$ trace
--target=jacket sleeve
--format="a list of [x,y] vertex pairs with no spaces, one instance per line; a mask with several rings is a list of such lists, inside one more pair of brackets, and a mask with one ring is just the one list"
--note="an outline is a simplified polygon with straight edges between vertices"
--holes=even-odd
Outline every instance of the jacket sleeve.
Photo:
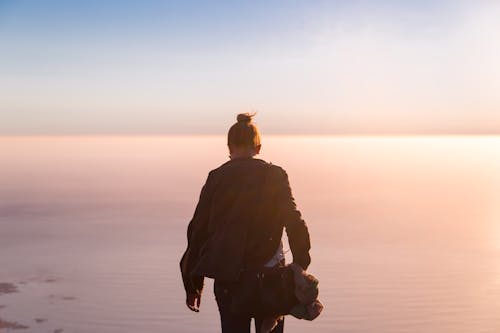
[[207,226],[209,217],[211,200],[209,185],[210,173],[206,181],[201,190],[198,202],[193,216],[188,226],[187,233],[187,238],[188,246],[181,259],[180,266],[184,287],[187,294],[196,294],[201,295],[205,277],[191,274],[198,260],[199,252],[201,246],[205,241],[207,237]]
[[301,266],[305,271],[311,262],[309,251],[310,249],[310,238],[308,228],[305,221],[303,219],[300,212],[297,208],[291,189],[288,176],[285,170],[281,169],[282,175],[279,193],[279,214],[284,223],[290,247],[293,257],[293,261]]

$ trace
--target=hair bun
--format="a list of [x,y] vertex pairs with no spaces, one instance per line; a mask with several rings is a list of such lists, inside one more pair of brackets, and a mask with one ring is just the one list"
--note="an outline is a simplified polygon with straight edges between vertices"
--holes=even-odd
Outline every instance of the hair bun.
[[237,115],[237,122],[248,123],[250,123],[252,120],[253,116],[255,116],[255,114],[243,113],[241,113]]

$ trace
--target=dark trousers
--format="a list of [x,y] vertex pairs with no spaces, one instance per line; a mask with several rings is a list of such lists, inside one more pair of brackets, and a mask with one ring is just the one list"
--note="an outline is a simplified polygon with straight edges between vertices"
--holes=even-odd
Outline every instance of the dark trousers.
[[[221,319],[222,333],[249,333],[250,329],[251,317],[235,315],[231,311],[231,285],[217,280],[214,280],[214,292],[220,314]],[[284,329],[284,317],[273,330],[272,333],[282,333]],[[255,324],[256,332],[260,333],[260,329],[262,321],[262,318],[254,318]]]

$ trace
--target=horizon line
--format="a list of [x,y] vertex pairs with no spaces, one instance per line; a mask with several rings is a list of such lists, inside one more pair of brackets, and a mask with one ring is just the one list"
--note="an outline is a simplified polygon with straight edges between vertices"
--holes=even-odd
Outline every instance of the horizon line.
[[[342,137],[433,137],[455,137],[459,136],[462,137],[466,136],[475,137],[491,137],[500,136],[500,133],[264,133],[260,132],[262,137],[271,136],[275,137],[279,136],[286,137],[294,136],[299,137],[329,137],[333,136]],[[45,133],[43,134],[0,134],[0,138],[15,137],[192,137],[196,136],[215,137],[226,136],[228,133],[204,133],[206,134],[198,133],[132,133],[128,134],[122,133],[86,133],[60,134],[56,133],[52,134]]]

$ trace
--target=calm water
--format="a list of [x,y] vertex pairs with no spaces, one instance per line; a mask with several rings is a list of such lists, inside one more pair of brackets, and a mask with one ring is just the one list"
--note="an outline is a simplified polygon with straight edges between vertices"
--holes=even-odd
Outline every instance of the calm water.
[[[324,313],[314,323],[288,318],[285,326],[288,333],[312,330],[319,332],[500,332],[500,137],[281,137],[265,136],[261,158],[283,166],[288,172],[297,204],[310,228],[312,244],[310,272],[320,278],[320,297],[326,306]],[[30,326],[21,332],[54,332],[57,328],[69,332],[219,332],[219,319],[213,296],[211,280],[207,280],[201,312],[196,315],[185,308],[178,263],[185,246],[185,229],[192,215],[202,185],[209,171],[227,160],[224,136],[194,137],[37,137],[0,138],[0,282],[15,283],[19,292],[0,295],[0,319]]]

